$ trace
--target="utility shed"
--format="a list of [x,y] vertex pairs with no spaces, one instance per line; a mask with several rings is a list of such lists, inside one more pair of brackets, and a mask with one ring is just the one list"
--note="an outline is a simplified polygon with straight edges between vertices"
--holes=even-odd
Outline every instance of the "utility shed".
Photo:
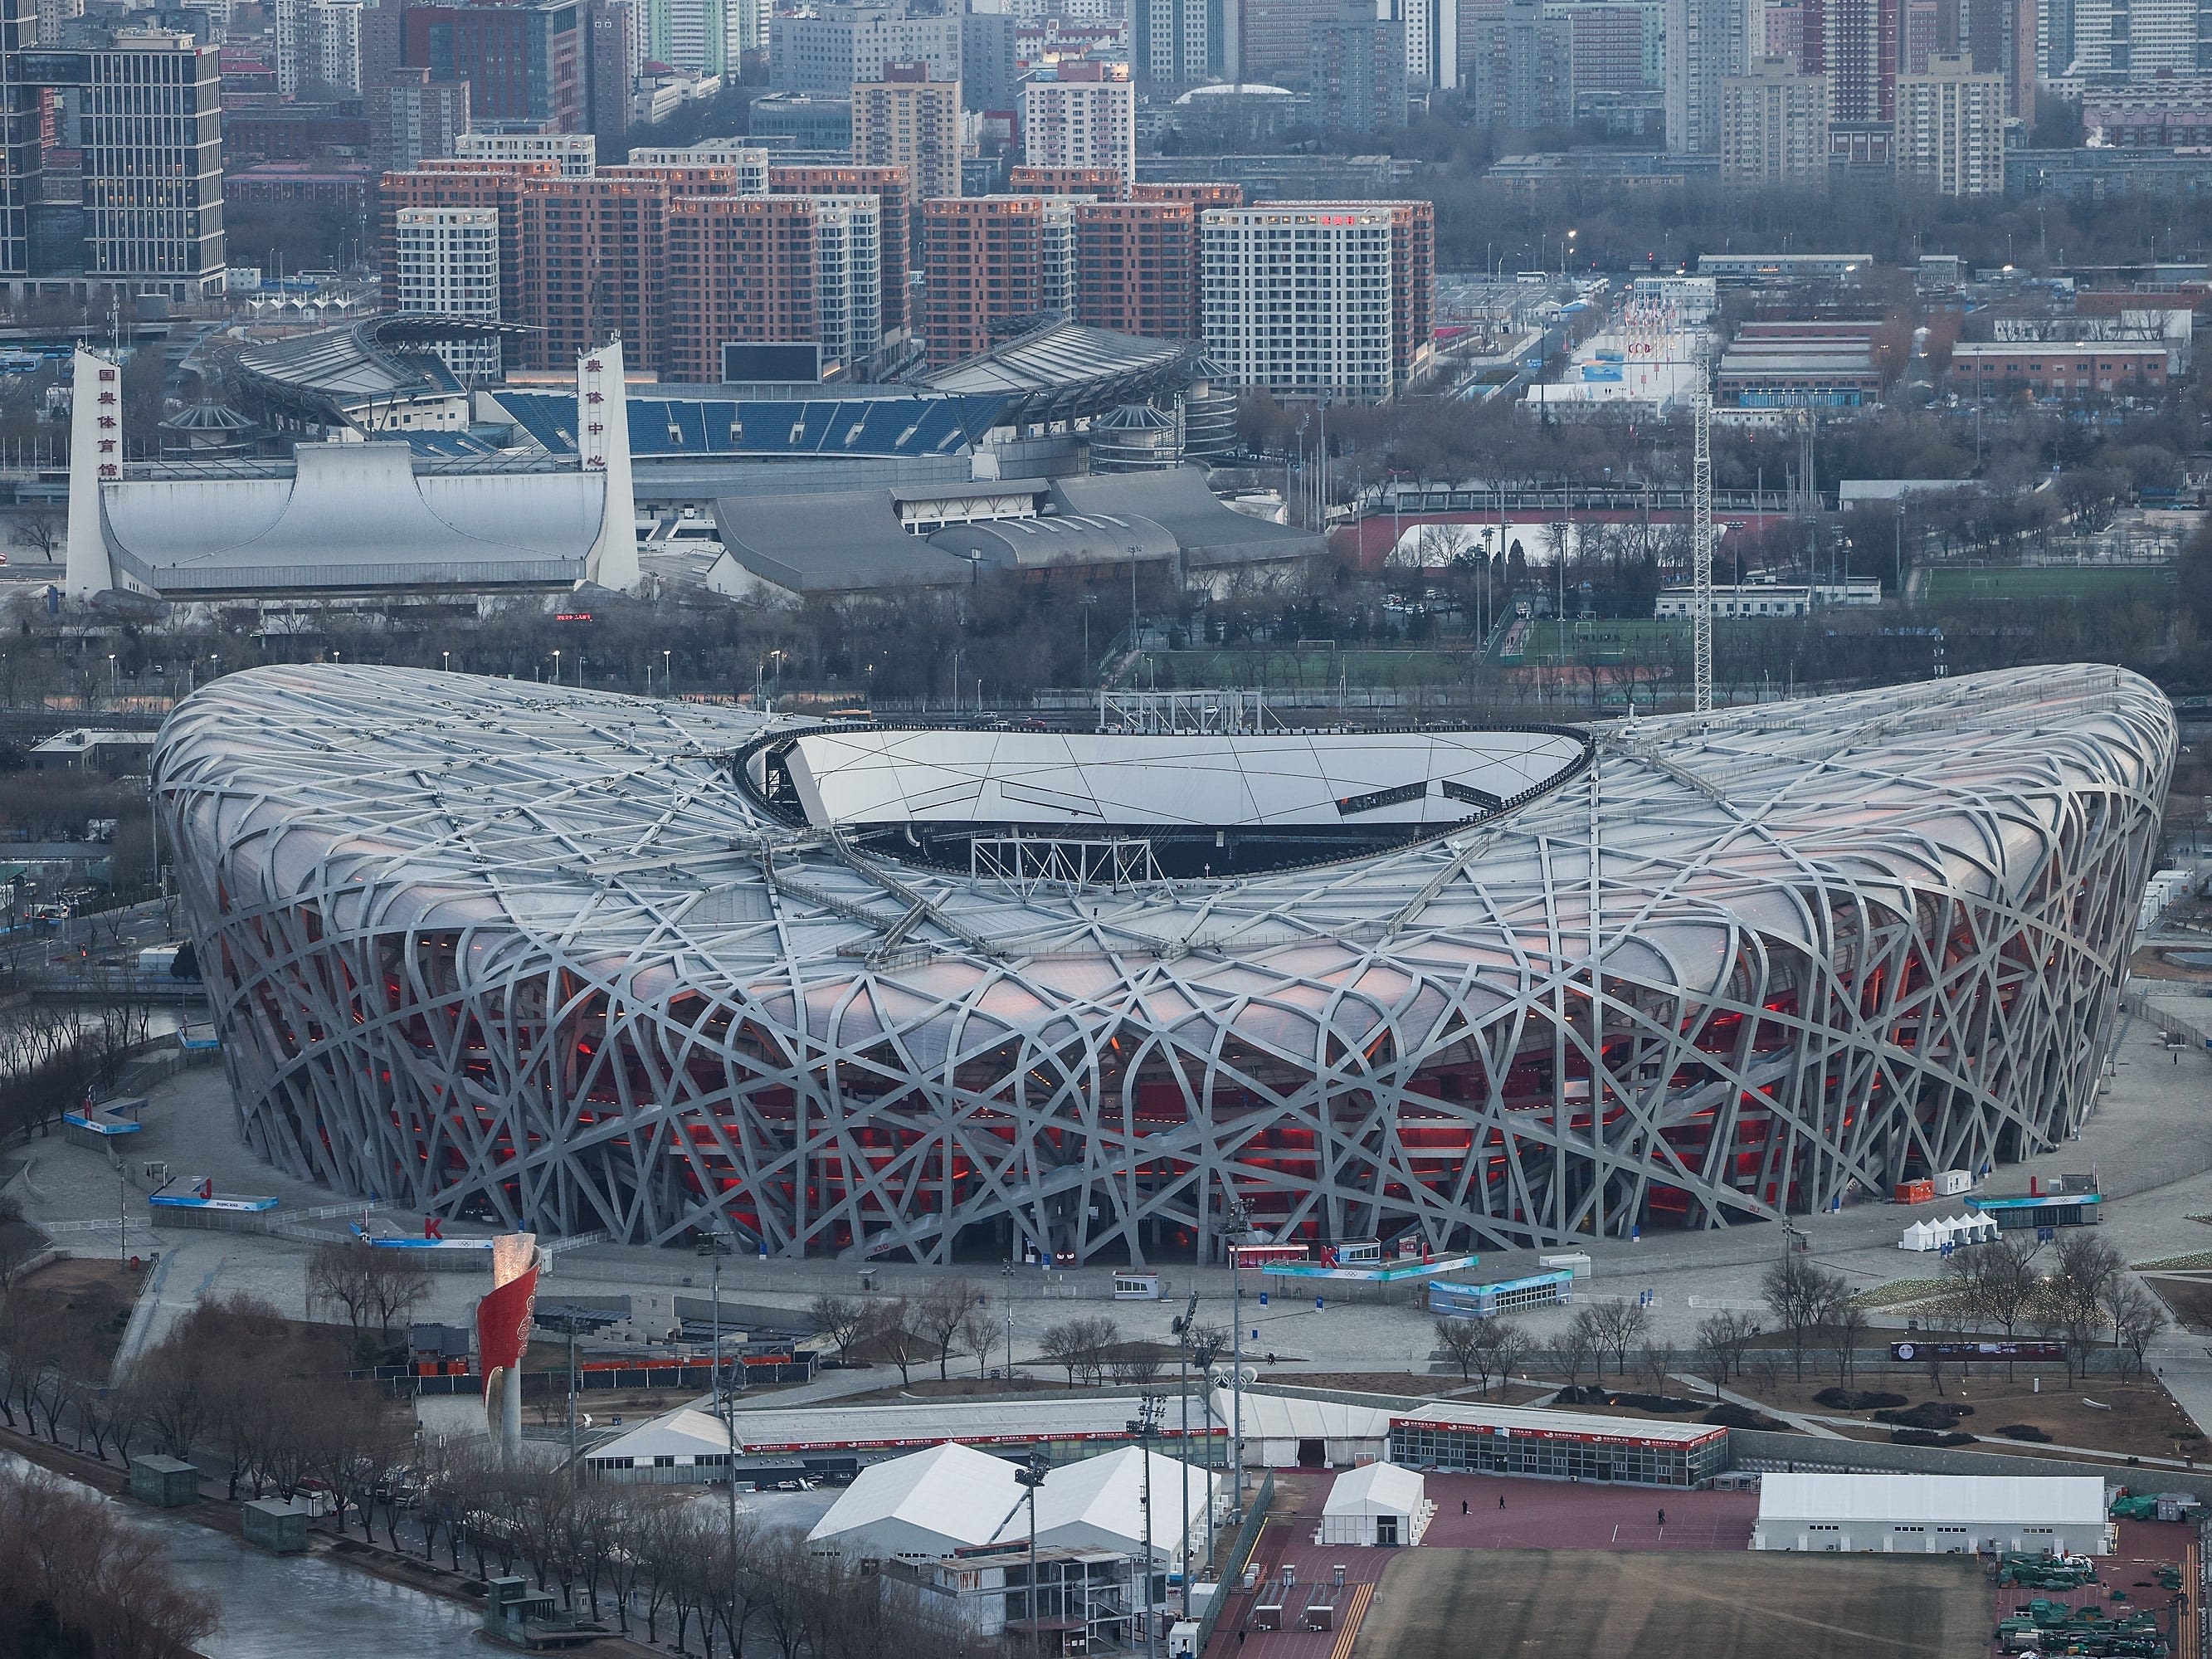
[[1753,1549],[1852,1553],[1969,1553],[1981,1549],[2093,1555],[2111,1553],[2115,1542],[2101,1477],[2000,1477],[1823,1473],[1768,1474],[1761,1477],[1759,1510],[1752,1540]]
[[1425,1496],[1424,1476],[1416,1471],[1387,1462],[1373,1462],[1346,1472],[1337,1478],[1325,1503],[1317,1540],[1318,1544],[1393,1547],[1419,1544],[1436,1507]]

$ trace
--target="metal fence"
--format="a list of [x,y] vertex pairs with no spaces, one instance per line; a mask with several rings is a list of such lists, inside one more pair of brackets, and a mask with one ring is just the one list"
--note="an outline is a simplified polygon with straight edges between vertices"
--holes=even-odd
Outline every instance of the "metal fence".
[[1216,1562],[1218,1590],[1200,1622],[1194,1653],[1204,1656],[1218,1624],[1229,1605],[1237,1583],[1254,1553],[1273,1496],[1274,1479],[1272,1471],[1264,1474],[1250,1505],[1226,1555]]

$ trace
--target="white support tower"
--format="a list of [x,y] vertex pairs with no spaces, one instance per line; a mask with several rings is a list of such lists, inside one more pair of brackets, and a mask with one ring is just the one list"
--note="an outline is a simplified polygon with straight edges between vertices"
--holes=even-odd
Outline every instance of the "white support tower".
[[1714,533],[1711,441],[1711,395],[1700,388],[1694,405],[1695,433],[1693,473],[1693,545],[1692,549],[1694,710],[1700,714],[1711,713],[1713,704],[1713,570]]

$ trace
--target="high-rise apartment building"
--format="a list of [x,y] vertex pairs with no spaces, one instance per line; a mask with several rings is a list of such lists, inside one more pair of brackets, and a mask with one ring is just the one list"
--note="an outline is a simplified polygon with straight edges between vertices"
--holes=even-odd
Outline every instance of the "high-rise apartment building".
[[[1543,126],[1568,125],[1573,118],[1573,96],[1580,83],[1572,72],[1576,23],[1572,19],[1553,15],[1539,0],[1487,0],[1468,8],[1463,21],[1463,48],[1470,111],[1478,124],[1506,130],[1526,131]],[[1637,16],[1632,46],[1636,74],[1641,76],[1641,19]]]
[[1768,58],[1755,62],[1745,75],[1726,77],[1723,84],[1721,174],[1723,184],[1743,188],[1818,190],[1827,186],[1829,159],[1829,83],[1826,76],[1799,73],[1790,59]]
[[641,0],[634,27],[641,62],[651,62],[703,75],[719,76],[734,67],[728,52],[729,33],[725,0]]
[[887,64],[927,63],[931,81],[957,85],[962,73],[962,18],[957,15],[909,14],[906,5],[835,3],[833,0],[797,14],[774,15],[769,23],[769,75],[771,89],[843,97],[851,85],[882,81]]
[[911,327],[909,289],[916,216],[911,175],[905,167],[896,167],[770,166],[768,185],[770,193],[820,196],[869,196],[878,203],[880,286],[878,323],[884,348],[895,347],[906,340]]
[[961,21],[962,65],[960,77],[964,101],[970,110],[997,112],[1014,109],[1016,96],[1018,19],[1009,11],[980,11],[971,5]]
[[[2004,77],[2007,115],[2033,122],[2035,107],[2038,0],[1956,0],[1959,9],[1960,50],[1968,56],[1976,72],[1997,72]],[[2212,9],[2200,7],[2199,41],[2191,66],[2199,69],[2212,66]],[[1940,49],[1954,50],[1947,41]]]
[[1325,130],[1356,134],[1406,123],[1409,107],[1403,21],[1378,15],[1374,0],[1342,0],[1335,9],[1316,22],[1310,38],[1307,85],[1316,121]]
[[359,96],[362,88],[362,40],[363,0],[276,0],[273,20],[278,89],[283,96]]
[[2070,21],[2074,52],[2070,72],[2076,76],[2147,79],[2158,75],[2179,75],[2212,66],[2212,14],[2206,14],[2206,62],[2199,62],[2199,0],[2073,0]]
[[995,341],[1048,319],[1065,319],[1071,313],[1075,200],[1068,198],[999,195],[926,200],[922,204],[923,289],[918,325],[932,366],[949,365],[988,351]]
[[900,167],[907,168],[918,197],[957,196],[961,193],[962,122],[959,83],[927,80],[927,64],[886,65],[886,79],[852,85],[853,161],[863,167]]
[[1462,51],[1460,41],[1461,0],[1377,0],[1377,12],[1402,23],[1407,74],[1416,87],[1452,90],[1459,86]]
[[1902,0],[1800,0],[1803,17],[1797,67],[1802,73],[1824,75],[1828,81],[1831,118],[1838,124],[1887,122],[1893,118],[1894,90],[1902,40]]
[[471,84],[471,116],[480,123],[549,132],[580,133],[586,127],[585,64],[578,0],[430,0],[405,9],[400,18],[402,63],[429,69],[438,79],[466,79]]
[[669,373],[678,381],[702,385],[744,377],[729,349],[752,346],[814,347],[815,373],[852,374],[872,362],[880,342],[878,203],[871,197],[748,196],[682,198],[671,210],[667,246],[671,306]]
[[1338,11],[1338,0],[1243,0],[1241,6],[1241,67],[1231,78],[1254,82],[1297,86],[1310,70],[1311,31]]
[[1964,54],[1938,54],[1931,59],[1927,75],[1899,77],[1894,155],[1899,179],[1911,179],[1943,195],[1958,197],[2000,194],[2004,185],[2005,76],[1996,71],[1978,72]]
[[1240,208],[1245,205],[1244,187],[1239,184],[1206,181],[1160,181],[1136,183],[1127,191],[1128,199],[1143,202],[1186,202],[1200,211],[1210,208]]
[[618,137],[627,133],[632,123],[632,94],[641,60],[637,51],[632,0],[586,0],[583,15],[586,75],[586,113],[588,131],[596,136]]
[[1729,76],[1740,73],[1747,60],[1748,16],[1742,0],[1667,0],[1665,30],[1665,123],[1668,150],[1678,154],[1716,154],[1721,146],[1721,84]]
[[563,178],[589,178],[596,170],[597,146],[591,135],[578,133],[522,133],[471,131],[459,137],[453,153],[459,160],[497,163],[547,161],[554,163]]
[[672,204],[688,198],[737,195],[737,169],[712,164],[659,167],[606,167],[588,176],[563,177],[553,161],[493,161],[455,160],[385,179],[386,303],[397,307],[397,214],[410,207],[496,208],[500,216],[501,314],[532,328],[509,348],[510,358],[525,368],[553,370],[572,363],[582,350],[619,332],[633,365],[665,374],[672,362],[666,228]]
[[[1662,0],[1625,0],[1620,3],[1605,3],[1603,0],[1543,0],[1542,16],[1549,22],[1565,25],[1568,33],[1569,81],[1572,95],[1640,93],[1661,88],[1664,73]],[[1492,15],[1502,8],[1488,7]]]
[[1196,211],[1189,203],[1086,200],[1077,206],[1074,217],[1073,318],[1083,325],[1133,334],[1170,338],[1196,338],[1199,328]]
[[[500,226],[495,208],[408,208],[395,211],[392,252],[398,312],[462,317],[485,322],[501,321]],[[442,341],[435,350],[454,374],[467,383],[495,380],[501,374],[501,346],[494,339]]]
[[369,128],[371,167],[377,174],[413,169],[426,161],[451,156],[469,125],[468,83],[465,81],[436,81],[427,69],[392,68],[364,94],[364,107]]
[[1428,356],[1435,268],[1433,205],[1418,203],[1279,203],[1247,209],[1206,210],[1200,221],[1201,313],[1206,353],[1231,383],[1287,396],[1380,403],[1404,388]]
[[1136,152],[1134,89],[1126,78],[1127,65],[1087,60],[1060,64],[1053,72],[1041,71],[1024,86],[1022,94],[1022,131],[1024,160],[1030,166],[1057,168],[1113,168],[1126,180],[1134,179]]
[[1242,6],[1237,0],[1128,0],[1131,62],[1138,77],[1152,85],[1167,88],[1237,78]]

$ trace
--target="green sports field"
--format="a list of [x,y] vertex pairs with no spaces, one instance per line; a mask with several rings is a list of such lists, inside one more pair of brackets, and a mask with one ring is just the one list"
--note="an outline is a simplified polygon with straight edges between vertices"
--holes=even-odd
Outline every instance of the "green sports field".
[[2111,600],[2137,595],[2148,601],[2161,602],[2172,593],[2176,578],[2172,565],[2013,567],[2002,566],[1944,566],[1929,569],[1919,589],[1923,603],[1943,604],[1980,599],[2021,601],[2061,600],[2080,597]]

